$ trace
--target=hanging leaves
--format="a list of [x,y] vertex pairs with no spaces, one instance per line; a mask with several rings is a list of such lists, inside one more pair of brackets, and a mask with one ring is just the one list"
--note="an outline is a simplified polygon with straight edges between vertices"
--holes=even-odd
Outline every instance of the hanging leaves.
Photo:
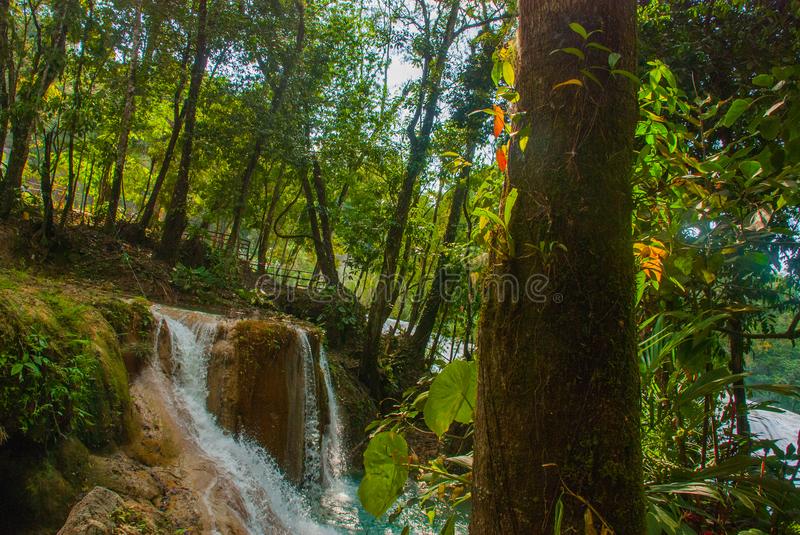
[[408,445],[402,436],[394,432],[384,432],[376,435],[371,439],[363,457],[365,473],[358,490],[358,495],[365,509],[376,518],[382,516],[401,494],[408,476]]
[[454,361],[442,370],[431,385],[430,392],[424,410],[425,424],[440,437],[448,430],[453,421],[464,423],[471,423],[477,394],[477,369],[474,361]]
[[504,112],[500,106],[494,104],[493,108],[494,114],[494,136],[499,137],[503,130],[505,126],[505,116]]
[[508,161],[507,154],[507,146],[503,145],[497,149],[496,154],[496,160],[499,168],[502,172],[506,172],[507,168]]

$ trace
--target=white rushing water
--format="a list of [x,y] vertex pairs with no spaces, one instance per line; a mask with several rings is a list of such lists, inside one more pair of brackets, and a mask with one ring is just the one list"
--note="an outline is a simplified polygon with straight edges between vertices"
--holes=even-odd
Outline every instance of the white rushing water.
[[304,375],[304,442],[305,447],[304,460],[304,487],[311,490],[319,489],[322,477],[322,458],[320,429],[319,406],[317,395],[317,380],[313,352],[306,332],[298,328],[296,332],[300,341],[301,349],[303,355]]
[[216,420],[206,407],[207,389],[206,384],[208,356],[218,322],[216,317],[208,315],[208,321],[198,322],[193,329],[181,321],[161,313],[157,307],[152,310],[157,321],[166,323],[170,331],[175,372],[172,381],[174,407],[189,437],[229,478],[241,495],[248,515],[246,522],[252,534],[272,533],[275,519],[293,533],[313,534],[336,533],[333,529],[322,525],[314,520],[311,506],[304,495],[287,481],[277,466],[263,448],[249,440],[231,435],[218,426]]
[[800,414],[795,413],[787,410],[782,412],[774,412],[758,409],[754,410],[750,410],[748,414],[752,432],[757,436],[768,439],[775,440],[778,446],[785,450],[791,444],[798,446],[798,442],[800,434]]
[[323,466],[323,475],[325,482],[329,485],[341,479],[346,469],[346,461],[343,449],[343,434],[342,423],[340,419],[338,402],[335,392],[326,353],[323,347],[320,352],[320,364],[327,394],[329,421],[327,429],[322,438]]

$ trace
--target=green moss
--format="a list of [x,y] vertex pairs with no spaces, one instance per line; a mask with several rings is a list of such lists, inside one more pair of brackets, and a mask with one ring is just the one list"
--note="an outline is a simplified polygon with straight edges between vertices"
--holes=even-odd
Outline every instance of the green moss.
[[[26,413],[14,404],[13,393],[19,390],[19,381],[14,382],[15,377],[0,375],[0,401],[6,399],[9,403],[0,403],[0,425],[7,434],[0,446],[0,473],[4,474],[0,492],[0,533],[53,533],[63,522],[78,494],[86,485],[91,471],[89,450],[103,449],[128,440],[134,425],[126,359],[130,354],[135,362],[143,362],[152,346],[150,329],[153,321],[147,302],[140,299],[129,301],[114,297],[106,297],[6,270],[0,270],[0,355],[5,355],[9,368],[32,352],[31,341],[37,342],[39,354],[51,361],[53,367],[79,367],[86,395],[72,397],[58,426],[47,417],[33,429],[22,429],[14,415]],[[31,391],[36,392],[35,375],[31,375]],[[86,414],[75,420],[75,414]]]

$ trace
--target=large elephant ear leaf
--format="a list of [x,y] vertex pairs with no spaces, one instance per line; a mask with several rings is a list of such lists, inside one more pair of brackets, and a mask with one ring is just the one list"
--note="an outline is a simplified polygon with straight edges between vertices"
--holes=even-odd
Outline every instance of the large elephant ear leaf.
[[371,439],[364,455],[365,475],[359,487],[358,494],[364,508],[375,517],[379,517],[385,513],[401,494],[408,476],[408,445],[402,436],[394,432],[384,432],[376,435]]
[[424,410],[424,416],[427,426],[440,437],[448,430],[453,421],[468,423],[472,421],[477,393],[477,368],[474,361],[455,361],[445,367],[432,383]]

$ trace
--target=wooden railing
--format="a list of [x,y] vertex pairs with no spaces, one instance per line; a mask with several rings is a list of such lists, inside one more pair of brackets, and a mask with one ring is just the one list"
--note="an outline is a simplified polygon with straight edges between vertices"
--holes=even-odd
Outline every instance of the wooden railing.
[[[218,249],[222,249],[226,244],[229,239],[229,234],[210,230],[204,230],[203,232],[211,246]],[[250,261],[251,241],[247,239],[241,238],[238,241],[238,249],[237,253],[239,258]]]
[[325,288],[328,284],[326,279],[320,274],[314,274],[313,272],[291,269],[278,266],[265,266],[264,274],[278,284],[282,286],[317,290]]

